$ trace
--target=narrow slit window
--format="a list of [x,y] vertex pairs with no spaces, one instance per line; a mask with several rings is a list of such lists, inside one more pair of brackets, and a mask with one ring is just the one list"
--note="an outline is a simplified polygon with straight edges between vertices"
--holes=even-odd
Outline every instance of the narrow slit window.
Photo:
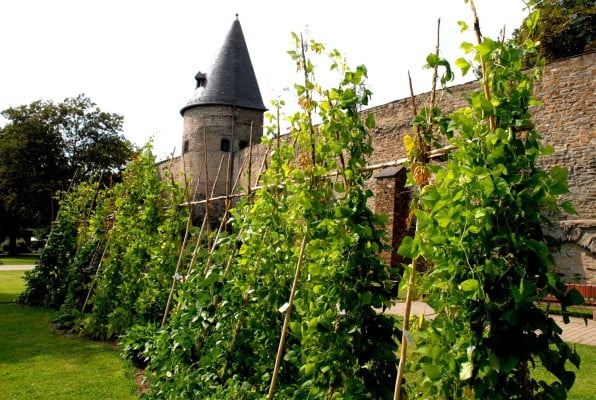
[[227,139],[222,139],[220,143],[220,150],[224,152],[226,152],[230,151],[230,141]]

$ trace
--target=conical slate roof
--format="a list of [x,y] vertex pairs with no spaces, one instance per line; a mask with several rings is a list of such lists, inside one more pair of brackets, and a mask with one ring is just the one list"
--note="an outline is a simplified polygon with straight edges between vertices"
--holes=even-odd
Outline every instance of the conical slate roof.
[[207,74],[200,72],[195,76],[197,86],[190,100],[181,110],[181,114],[191,107],[216,104],[223,105],[229,105],[266,111],[260,92],[239,20],[236,18],[218,55],[215,59],[211,69]]

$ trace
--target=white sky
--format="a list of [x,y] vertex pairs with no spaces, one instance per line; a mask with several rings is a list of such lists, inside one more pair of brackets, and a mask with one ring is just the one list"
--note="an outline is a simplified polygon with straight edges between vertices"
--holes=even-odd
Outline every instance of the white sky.
[[[59,102],[82,93],[91,98],[102,110],[125,115],[124,136],[141,146],[153,135],[157,157],[163,159],[175,149],[179,153],[182,131],[182,119],[178,110],[187,103],[195,87],[195,72],[208,70],[238,12],[264,102],[268,106],[271,99],[290,95],[284,89],[296,83],[295,68],[286,52],[291,48],[290,32],[308,31],[311,38],[337,49],[347,57],[350,65],[366,64],[369,75],[368,84],[373,93],[371,105],[379,105],[408,96],[407,71],[411,71],[416,93],[430,90],[430,76],[422,70],[427,54],[435,50],[436,20],[441,17],[441,41],[442,55],[452,61],[462,55],[459,46],[462,40],[473,41],[473,37],[460,34],[457,21],[464,20],[471,25],[471,11],[462,0],[317,0],[286,1],[280,0],[222,0],[218,1],[184,0],[5,0],[0,3],[0,110],[41,99]],[[476,0],[483,35],[496,37],[504,25],[508,36],[523,20],[525,14],[523,0]]]

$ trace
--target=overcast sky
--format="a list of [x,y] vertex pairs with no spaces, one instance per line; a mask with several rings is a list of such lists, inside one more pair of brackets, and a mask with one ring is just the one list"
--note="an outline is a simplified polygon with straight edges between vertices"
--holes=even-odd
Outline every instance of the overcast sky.
[[[155,1],[151,0],[8,0],[0,2],[0,36],[2,40],[0,70],[0,110],[41,99],[58,101],[83,93],[92,99],[102,110],[125,115],[124,136],[141,146],[153,135],[156,153],[161,160],[175,149],[179,153],[182,131],[182,119],[178,110],[187,103],[195,87],[195,72],[208,70],[238,12],[265,105],[269,106],[270,100],[290,95],[285,90],[296,82],[295,69],[286,52],[291,46],[290,32],[307,32],[310,37],[338,50],[348,58],[350,65],[366,64],[369,74],[368,85],[373,92],[372,105],[379,105],[408,96],[407,71],[411,70],[416,93],[430,90],[430,78],[422,70],[427,54],[435,50],[436,20],[441,17],[441,54],[452,61],[462,55],[459,46],[462,40],[473,41],[473,37],[460,35],[457,20],[471,21],[470,8],[461,0],[316,0],[287,1],[279,0],[222,0],[218,1],[184,0]],[[483,35],[496,37],[505,25],[507,36],[522,22],[526,12],[522,0],[476,0]]]

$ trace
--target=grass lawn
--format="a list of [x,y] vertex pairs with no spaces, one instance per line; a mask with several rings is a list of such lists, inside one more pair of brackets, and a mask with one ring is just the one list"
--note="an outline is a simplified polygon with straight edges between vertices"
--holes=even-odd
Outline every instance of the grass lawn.
[[0,255],[0,264],[7,265],[34,265],[39,258],[39,255],[35,254],[22,254],[20,255],[12,256],[4,255]]
[[[88,400],[129,400],[137,399],[132,370],[124,367],[115,348],[106,343],[90,341],[82,338],[62,334],[51,328],[51,321],[55,313],[44,309],[24,307],[10,303],[22,289],[24,283],[21,278],[25,271],[0,271],[0,400]],[[569,394],[568,400],[596,400],[596,381],[593,374],[596,369],[596,346],[574,345],[581,357],[581,367],[576,376],[576,382]],[[545,371],[538,369],[536,378],[553,381]],[[409,379],[416,379],[412,374]]]
[[[594,372],[596,369],[596,347],[577,344],[571,344],[579,353],[581,360],[579,371],[569,364],[566,366],[576,373],[576,380],[568,396],[568,400],[596,400],[596,379],[594,379]],[[551,375],[537,367],[535,377],[540,380],[541,379],[547,382],[553,382]]]
[[0,271],[0,303],[4,303],[13,302],[17,296],[23,289],[24,285],[23,276],[24,271]]
[[[108,344],[62,334],[52,329],[50,324],[55,312],[43,309],[23,307],[15,304],[0,304],[0,400],[84,400],[89,399],[128,400],[137,399],[132,370],[124,368],[116,349]],[[20,290],[15,290],[14,280],[18,282],[23,271],[0,271],[0,294],[5,299],[13,299]],[[6,288],[6,282],[13,282],[11,289]]]

